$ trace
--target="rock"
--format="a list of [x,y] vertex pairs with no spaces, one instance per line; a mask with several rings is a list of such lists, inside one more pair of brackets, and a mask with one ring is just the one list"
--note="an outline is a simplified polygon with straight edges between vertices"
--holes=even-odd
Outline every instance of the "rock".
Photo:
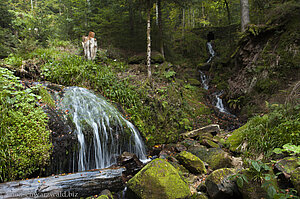
[[102,196],[106,196],[106,198],[110,199],[114,199],[113,195],[112,194],[108,189],[103,190],[100,194],[100,198]]
[[300,195],[300,167],[299,167],[293,171],[291,175],[291,179],[290,177],[292,183],[297,191],[298,195]]
[[230,150],[234,152],[243,152],[245,149],[247,144],[243,143],[244,132],[243,131],[248,127],[248,123],[243,126],[239,128],[234,131],[233,132],[228,138],[226,142],[226,143],[229,147]]
[[229,180],[228,179],[229,176],[235,173],[234,169],[223,168],[214,171],[208,176],[205,183],[207,188],[207,191],[211,199],[236,199],[240,198],[240,194],[235,183]]
[[300,167],[300,157],[287,157],[285,158],[280,160],[275,164],[275,168],[276,168],[284,174],[286,178],[289,178],[290,176],[297,167]]
[[216,143],[208,139],[203,139],[201,142],[201,144],[209,148],[220,148],[220,146]]
[[176,157],[182,165],[188,169],[191,173],[198,174],[205,173],[207,172],[204,164],[202,160],[196,156],[189,152],[185,151],[179,153]]
[[145,63],[146,59],[146,54],[144,53],[140,53],[142,54],[135,55],[129,58],[128,61],[129,64],[138,64]]
[[188,151],[195,155],[205,162],[210,166],[212,170],[214,170],[222,168],[229,168],[233,167],[232,163],[232,159],[230,155],[226,152],[220,148],[211,148],[207,149],[205,146],[199,145],[201,146],[194,146],[189,148]]
[[176,147],[175,148],[177,152],[180,152],[188,150],[187,149],[184,145],[180,144],[176,144]]
[[203,193],[199,192],[196,194],[194,194],[192,198],[195,199],[208,199],[208,197]]
[[219,133],[220,131],[220,126],[217,124],[213,124],[206,126],[189,132],[181,134],[181,137],[184,138],[195,138],[204,133],[214,133],[212,134]]
[[[132,178],[127,182],[128,190],[128,194],[133,194],[129,192],[132,192],[140,198],[145,199],[168,199],[181,198],[185,198],[190,196],[190,191],[188,185],[183,181],[175,168],[171,164],[166,161],[162,159],[157,158],[149,163],[140,171]],[[127,198],[133,198],[132,196]]]
[[193,140],[193,139],[188,138],[184,140],[180,143],[183,145],[188,148],[191,146],[194,146],[199,145],[198,141]]
[[125,166],[126,170],[122,173],[122,177],[124,182],[128,181],[132,176],[133,176],[142,168],[143,164],[137,157],[135,154],[127,152],[123,152],[117,159],[117,164],[120,166]]

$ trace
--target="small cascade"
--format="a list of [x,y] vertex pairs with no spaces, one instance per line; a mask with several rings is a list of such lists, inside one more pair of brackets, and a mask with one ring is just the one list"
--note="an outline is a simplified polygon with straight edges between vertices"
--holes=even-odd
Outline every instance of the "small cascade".
[[199,70],[200,74],[200,76],[203,88],[207,90],[208,90],[209,86],[208,85],[208,80],[206,76],[203,72]]
[[215,55],[215,51],[213,49],[211,42],[207,42],[207,46],[210,54],[210,58],[208,59],[207,63],[210,63],[212,59]]
[[102,96],[98,96],[86,89],[77,87],[71,87],[66,89],[63,97],[61,100],[61,107],[63,111],[69,113],[69,117],[73,122],[75,127],[74,132],[76,135],[79,143],[77,157],[73,159],[75,165],[73,170],[83,171],[91,169],[99,169],[108,167],[115,163],[117,156],[126,151],[136,154],[139,159],[146,159],[146,153],[144,144],[138,131],[133,124],[128,121],[118,112],[116,108],[109,104]]
[[[220,97],[222,94],[222,92],[218,92],[213,94],[214,95],[216,100],[215,102],[215,106],[219,111],[220,112],[230,115],[233,115],[224,107],[222,99]],[[200,74],[200,78],[202,83],[203,88],[207,90],[209,89],[208,80],[208,79],[204,73],[203,72],[199,70]],[[207,46],[210,54],[210,58],[208,59],[207,63],[210,63],[213,58],[214,56],[215,58],[215,51],[213,49],[211,42],[207,42]]]

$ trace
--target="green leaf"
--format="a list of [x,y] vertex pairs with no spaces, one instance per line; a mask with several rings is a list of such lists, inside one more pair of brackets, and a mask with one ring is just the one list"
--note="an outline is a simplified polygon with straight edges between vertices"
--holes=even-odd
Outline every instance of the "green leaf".
[[260,172],[261,168],[259,164],[257,164],[259,163],[255,161],[251,161],[251,163],[253,167],[256,171]]
[[243,186],[243,182],[244,182],[242,178],[240,177],[238,177],[237,180],[237,184],[239,188],[242,188]]

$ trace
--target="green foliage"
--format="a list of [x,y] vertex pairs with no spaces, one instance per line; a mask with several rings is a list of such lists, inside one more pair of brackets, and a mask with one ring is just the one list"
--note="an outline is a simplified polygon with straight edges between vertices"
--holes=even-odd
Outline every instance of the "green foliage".
[[0,181],[5,181],[18,179],[27,177],[47,164],[50,154],[51,143],[49,139],[49,132],[47,129],[47,117],[41,108],[36,106],[36,101],[42,97],[34,94],[31,89],[24,90],[18,79],[8,69],[0,68],[0,117],[1,122],[0,131]]
[[296,146],[289,143],[286,144],[281,147],[283,148],[276,148],[272,151],[277,154],[282,154],[283,152],[287,152],[291,154],[292,155],[296,155],[300,153],[300,145]]
[[164,75],[164,77],[170,80],[171,79],[176,75],[176,72],[172,70],[168,70],[170,71],[165,71],[163,75]]
[[281,147],[288,143],[295,145],[299,145],[300,127],[300,123],[299,114],[300,106],[298,105],[293,107],[289,106],[277,105],[279,106],[270,107],[270,112],[263,116],[256,116],[250,119],[244,127],[240,131],[236,133],[240,138],[238,143],[234,145],[238,145],[242,142],[247,141],[247,150],[253,154],[254,156],[262,153],[265,155],[271,155],[273,149]]

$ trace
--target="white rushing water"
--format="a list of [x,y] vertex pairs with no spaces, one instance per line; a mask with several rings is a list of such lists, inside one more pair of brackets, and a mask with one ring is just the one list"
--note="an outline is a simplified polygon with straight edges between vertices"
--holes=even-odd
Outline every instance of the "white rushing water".
[[71,87],[66,89],[63,97],[61,103],[63,111],[69,112],[69,115],[73,122],[75,127],[75,133],[79,142],[78,165],[78,171],[82,171],[92,169],[106,168],[115,163],[117,156],[126,151],[134,153],[142,160],[146,159],[146,152],[144,144],[138,131],[133,124],[126,120],[117,110],[117,109],[107,102],[102,96],[98,96],[85,88]]
[[208,61],[206,62],[209,63],[210,63],[212,59],[215,55],[215,51],[213,49],[211,42],[207,42],[207,46],[210,54],[210,57]]

